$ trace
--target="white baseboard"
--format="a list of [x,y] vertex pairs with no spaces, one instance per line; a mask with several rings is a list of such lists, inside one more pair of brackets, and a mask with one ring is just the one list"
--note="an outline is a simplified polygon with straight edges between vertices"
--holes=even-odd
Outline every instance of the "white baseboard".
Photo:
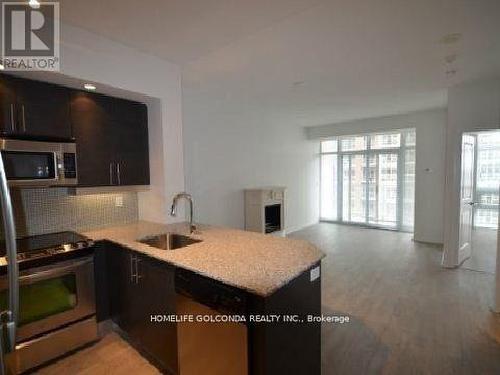
[[444,246],[443,242],[438,242],[422,240],[418,240],[414,238],[411,239],[414,241],[414,242],[430,246],[437,247],[442,247]]
[[319,223],[319,219],[318,221],[314,221],[303,225],[287,228],[284,231],[285,236],[292,233],[303,229],[310,226],[315,225]]

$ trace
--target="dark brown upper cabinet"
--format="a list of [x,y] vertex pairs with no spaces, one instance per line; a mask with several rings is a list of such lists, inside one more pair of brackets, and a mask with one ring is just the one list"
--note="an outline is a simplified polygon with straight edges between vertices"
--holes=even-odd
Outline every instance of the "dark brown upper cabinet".
[[121,185],[147,185],[150,183],[148,142],[148,129],[147,108],[144,104],[126,100],[114,98],[114,116],[113,120],[114,124],[113,128],[116,134],[120,134],[118,141],[117,154],[114,159],[118,179],[117,183]]
[[72,133],[69,108],[70,90],[64,87],[48,83],[14,77],[0,73],[0,134],[5,136],[60,140],[67,140],[72,139]]
[[144,104],[94,93],[75,91],[72,96],[70,108],[73,131],[76,141],[78,160],[78,177],[80,186],[90,187],[97,186],[142,185],[150,185],[149,164],[147,108]]
[[15,80],[9,76],[1,74],[0,77],[0,132],[3,134],[15,133],[16,129],[17,120],[16,113],[16,101],[15,84]]
[[112,167],[112,161],[115,156],[114,154],[117,143],[116,137],[112,128],[112,99],[105,96],[95,95],[82,92],[77,92],[73,94],[70,106],[73,130],[76,142],[77,156],[78,180],[79,185],[86,186],[106,186],[113,185],[117,179],[114,176],[115,171]]
[[1,73],[0,78],[0,137],[29,138],[44,140],[75,140],[77,148],[77,164],[79,185],[85,187],[131,185],[150,185],[149,161],[147,106],[141,103],[68,88],[53,84],[21,78]]

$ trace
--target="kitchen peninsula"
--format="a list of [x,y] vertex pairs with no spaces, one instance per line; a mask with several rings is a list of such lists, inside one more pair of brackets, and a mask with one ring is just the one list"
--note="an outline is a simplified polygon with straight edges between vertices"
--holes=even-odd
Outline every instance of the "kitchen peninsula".
[[[141,221],[136,223],[88,232],[84,234],[97,242],[96,258],[97,320],[103,322],[111,320],[122,335],[161,370],[172,374],[187,375],[211,368],[211,373],[260,375],[281,373],[294,374],[320,374],[320,352],[321,324],[304,322],[306,315],[321,315],[321,289],[320,264],[323,254],[308,242],[275,237],[232,229],[200,225],[192,235],[188,234],[188,225],[183,223],[166,225]],[[263,316],[277,315],[287,317],[290,321],[256,323],[249,320],[244,323],[227,322],[222,324],[157,322],[151,316],[173,314]],[[150,238],[173,232],[191,240],[189,244],[170,251],[151,244]]]

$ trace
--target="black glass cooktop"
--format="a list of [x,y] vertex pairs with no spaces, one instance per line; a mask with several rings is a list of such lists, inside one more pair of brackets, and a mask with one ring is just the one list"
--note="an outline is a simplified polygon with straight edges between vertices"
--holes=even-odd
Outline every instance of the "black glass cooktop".
[[75,232],[65,231],[66,232],[61,232],[27,237],[21,238],[17,240],[17,249],[18,253],[23,253],[41,250],[44,249],[57,247],[70,244],[73,244],[88,240],[88,238]]

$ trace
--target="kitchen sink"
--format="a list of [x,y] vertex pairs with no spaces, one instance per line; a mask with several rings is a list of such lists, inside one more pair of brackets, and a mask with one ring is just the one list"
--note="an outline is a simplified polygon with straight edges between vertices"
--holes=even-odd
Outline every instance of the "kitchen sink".
[[175,233],[165,233],[157,235],[144,237],[137,241],[160,249],[167,250],[173,250],[183,248],[189,245],[201,242],[203,241],[188,236]]

